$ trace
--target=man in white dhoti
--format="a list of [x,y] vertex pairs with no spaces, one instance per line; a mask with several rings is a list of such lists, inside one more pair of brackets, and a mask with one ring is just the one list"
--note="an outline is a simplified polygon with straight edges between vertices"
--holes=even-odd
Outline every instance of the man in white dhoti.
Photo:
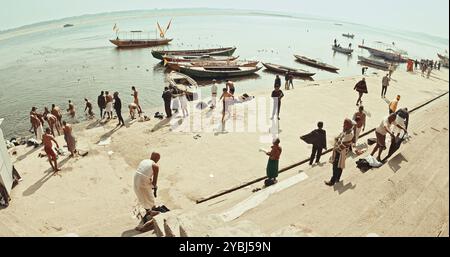
[[[159,170],[159,166],[157,164],[160,158],[160,153],[152,152],[150,159],[146,159],[141,162],[138,167],[134,176],[134,191],[136,195],[140,205],[146,210],[146,213],[142,220],[142,224],[145,224],[146,222],[151,220],[153,216],[155,216],[160,213],[156,211],[152,211],[152,208],[155,207],[155,202],[154,197],[156,197],[157,186],[157,182]],[[139,226],[135,229],[139,230]]]

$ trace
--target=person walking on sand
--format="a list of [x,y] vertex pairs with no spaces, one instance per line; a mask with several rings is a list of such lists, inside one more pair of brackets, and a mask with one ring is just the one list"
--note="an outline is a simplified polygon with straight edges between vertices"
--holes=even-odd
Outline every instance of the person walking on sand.
[[[325,130],[323,128],[323,123],[324,122],[320,121],[317,124],[317,128],[307,135],[306,135],[300,138],[306,141],[304,142],[311,142],[313,146],[312,149],[311,153],[311,157],[309,157],[309,165],[313,165],[314,159],[316,160],[316,164],[320,164],[320,158],[322,155],[322,151],[323,149],[327,150],[327,134]],[[310,140],[307,139],[309,138]]]
[[364,106],[361,105],[356,113],[355,112],[352,119],[356,122],[356,125],[354,127],[354,135],[353,146],[356,146],[359,138],[359,135],[365,130],[366,124],[366,115],[364,111]]
[[407,134],[407,130],[398,124],[396,120],[398,116],[394,113],[392,113],[386,118],[382,120],[379,126],[375,130],[377,142],[370,156],[374,156],[378,149],[378,155],[376,159],[380,162],[382,162],[381,159],[381,154],[384,149],[386,149],[386,144],[385,142],[386,138],[386,134],[390,134],[392,138],[396,138],[395,137],[391,130],[391,126],[395,126],[402,130],[404,130]]
[[431,74],[432,69],[433,68],[429,67],[427,69],[427,79],[429,79]]
[[56,130],[58,134],[58,136],[60,135],[60,131],[61,127],[59,126],[57,118],[52,114],[48,112],[44,118],[46,120],[47,120],[49,128],[50,128],[51,132],[52,135],[55,136],[54,130]]
[[398,103],[399,102],[401,97],[399,96],[401,95],[397,95],[396,99],[394,101],[390,102],[389,107],[389,114],[395,113],[397,109]]
[[180,95],[180,105],[183,115],[183,117],[185,117],[189,116],[188,107],[188,100],[186,96],[186,92],[182,92]]
[[285,90],[289,90],[289,72],[286,72],[285,75]]
[[271,96],[273,100],[273,109],[271,119],[272,121],[276,113],[278,120],[280,120],[280,119],[281,99],[284,97],[284,93],[280,90],[280,87],[274,87],[276,88],[272,91]]
[[107,90],[105,93],[106,108],[105,106],[105,114],[109,115],[108,116],[108,119],[112,119],[113,117],[113,111],[112,113],[113,105],[113,99],[112,94],[111,96]]
[[59,148],[59,144],[58,143],[52,135],[51,132],[50,128],[46,128],[45,134],[42,136],[42,140],[44,145],[44,150],[47,155],[48,159],[49,162],[55,174],[61,170],[58,168],[57,161],[57,156],[53,148],[53,141],[56,145],[58,149]]
[[276,75],[276,77],[274,83],[274,88],[277,87],[281,87],[281,80],[279,76],[280,75]]
[[137,91],[135,86],[132,86],[131,88],[133,92],[132,95],[134,100],[133,100],[136,105],[137,105],[138,109],[138,115],[140,116],[142,112],[142,108],[140,106],[138,96],[138,91]]
[[222,100],[223,109],[222,112],[222,123],[226,122],[225,121],[225,118],[227,112],[230,116],[231,114],[230,110],[229,112],[229,107],[231,104],[232,98],[233,100],[233,95],[227,91],[227,88],[223,88],[223,92],[219,100],[219,101]]
[[381,97],[384,98],[385,98],[385,97],[387,90],[390,81],[389,74],[386,74],[382,79],[382,84]]
[[210,108],[213,109],[216,107],[217,97],[217,91],[218,89],[217,84],[215,79],[213,79],[213,85],[211,87],[211,104]]
[[172,99],[172,93],[169,89],[168,87],[165,87],[163,92],[162,97],[163,98],[166,115],[167,119],[168,118],[172,117],[171,103]]
[[75,107],[71,100],[69,100],[68,103],[68,107],[67,111],[72,119],[75,118]]
[[395,69],[395,66],[392,64],[390,64],[388,69],[389,71],[388,76],[389,74],[389,78],[391,78],[393,73]]
[[119,97],[119,93],[118,92],[114,92],[114,108],[116,112],[117,118],[118,116],[119,124],[118,122],[117,126],[123,126],[125,125],[121,112],[122,105],[121,100]]
[[362,104],[362,97],[364,93],[368,94],[367,85],[365,79],[366,78],[362,78],[362,80],[361,80],[355,85],[354,90],[356,90],[358,92],[359,96],[357,100],[356,105],[357,107],[360,104]]
[[68,150],[71,154],[70,157],[74,157],[77,152],[76,147],[76,140],[72,132],[72,126],[65,121],[63,121],[63,128],[64,138],[67,145]]
[[293,87],[291,88],[294,89],[293,80],[294,76],[293,78],[293,74],[289,73],[288,75],[289,79],[289,87]]
[[269,181],[268,185],[274,184],[277,182],[276,178],[278,177],[279,165],[280,156],[282,152],[282,149],[279,144],[280,144],[280,140],[281,139],[277,138],[273,141],[273,143],[271,147],[271,151],[264,151],[265,154],[269,157],[266,168],[266,175]]
[[104,111],[106,107],[106,100],[104,95],[104,91],[101,91],[101,92],[97,99],[97,103],[100,110],[100,119],[103,119],[104,117]]
[[353,122],[349,119],[345,119],[343,125],[343,131],[335,139],[334,147],[333,148],[332,155],[330,159],[330,163],[332,163],[333,174],[330,180],[323,182],[328,186],[332,186],[336,183],[339,183],[343,170],[345,167],[345,162],[347,157],[347,153],[348,153],[354,137],[353,132]]
[[87,98],[83,99],[85,100],[85,107],[84,111],[85,113],[87,109],[88,110],[88,114],[89,118],[95,117],[94,116],[94,114],[92,110],[93,106],[92,108],[92,104]]
[[[133,182],[133,188],[139,203],[145,210],[146,212],[140,224],[144,225],[149,221],[155,216],[159,214],[159,212],[151,210],[155,207],[155,197],[157,197],[157,186],[159,171],[159,165],[157,164],[160,159],[160,154],[156,152],[152,152],[150,158],[145,160],[141,161],[134,175]],[[139,231],[143,228],[138,226],[135,229]]]

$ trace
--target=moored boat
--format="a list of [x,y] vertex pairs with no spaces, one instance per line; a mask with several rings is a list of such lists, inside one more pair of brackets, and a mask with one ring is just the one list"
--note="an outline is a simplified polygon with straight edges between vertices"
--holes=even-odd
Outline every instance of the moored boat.
[[348,33],[346,34],[342,34],[342,36],[353,39],[354,38],[354,34],[350,34]]
[[236,47],[227,47],[223,48],[204,49],[190,50],[169,50],[171,51],[165,50],[152,50],[151,52],[153,57],[157,59],[163,60],[164,56],[176,55],[187,56],[201,56],[205,55],[216,56],[232,56],[236,49]]
[[262,63],[266,69],[276,72],[284,74],[287,72],[295,76],[308,77],[313,76],[316,74],[305,70],[293,68],[285,66],[269,63]]
[[197,82],[195,80],[188,76],[178,72],[172,71],[167,75],[167,79],[170,85],[178,89],[179,91],[186,92],[186,96],[189,101],[192,101],[198,99],[198,95],[196,91],[198,86]]
[[174,39],[164,38],[151,38],[149,33],[145,33],[142,31],[125,31],[123,32],[117,32],[115,39],[111,39],[110,42],[120,48],[146,47],[156,46],[161,45],[166,45]]
[[359,45],[359,49],[360,48],[368,50],[370,54],[376,57],[379,57],[389,61],[400,62],[406,62],[408,58],[404,58],[401,53],[395,51],[391,49],[387,50],[383,50],[377,49],[374,48],[361,45]]
[[343,53],[348,55],[352,54],[353,50],[354,49],[348,48],[344,48],[339,46],[333,45],[332,44],[332,49],[337,52]]
[[260,70],[263,66],[245,67],[228,67],[212,66],[208,67],[196,66],[180,66],[180,71],[183,73],[193,77],[202,78],[222,78],[242,76],[250,75],[255,73]]
[[294,55],[297,61],[307,65],[310,66],[317,68],[334,72],[336,72],[340,69],[336,67],[310,58],[304,56],[298,55]]
[[163,59],[166,62],[185,62],[204,61],[233,61],[239,58],[239,56],[212,56],[208,55],[196,56],[187,56],[167,55],[169,56],[164,56]]
[[373,58],[369,58],[361,56],[358,56],[358,60],[363,63],[366,63],[371,65],[377,67],[387,70],[390,68],[388,67],[392,64],[386,62],[382,60],[378,60]]
[[252,61],[237,60],[233,61],[207,61],[185,62],[180,62],[182,63],[175,62],[171,62],[165,63],[166,66],[171,69],[175,70],[179,70],[180,65],[181,66],[194,67],[254,67],[260,62],[258,61]]

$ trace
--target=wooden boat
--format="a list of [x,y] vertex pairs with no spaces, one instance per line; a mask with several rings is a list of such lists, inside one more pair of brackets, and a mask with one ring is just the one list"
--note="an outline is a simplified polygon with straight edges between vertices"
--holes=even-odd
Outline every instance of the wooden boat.
[[322,62],[316,61],[318,60],[311,59],[307,57],[298,55],[294,55],[297,61],[307,65],[310,66],[329,71],[336,72],[340,69],[338,68],[333,66]]
[[198,56],[184,56],[171,55],[167,56],[164,56],[163,59],[166,62],[185,62],[204,61],[231,61],[235,60],[239,58],[239,56],[235,57],[236,56],[212,56],[208,55]]
[[348,33],[346,34],[342,34],[342,36],[353,39],[354,38],[354,34],[350,34]]
[[206,55],[215,56],[232,56],[236,49],[236,47],[228,47],[224,48],[205,49],[191,50],[176,50],[172,51],[160,50],[152,50],[151,52],[153,56],[157,59],[163,60],[164,56],[176,55],[187,56],[202,56]]
[[66,24],[62,26],[65,28],[68,27],[72,27],[75,25],[71,24]]
[[238,61],[205,61],[187,62],[183,62],[179,63],[175,62],[171,62],[165,63],[166,66],[171,69],[175,70],[179,70],[180,65],[181,66],[194,67],[254,67],[260,62],[258,61],[247,61],[242,60]]
[[189,101],[197,100],[198,99],[198,95],[196,91],[198,86],[196,81],[190,77],[184,74],[173,71],[172,71],[167,75],[167,79],[170,85],[177,88],[180,91],[186,92],[186,96]]
[[189,67],[191,66],[180,66],[180,71],[183,73],[193,77],[202,78],[223,78],[240,76],[244,76],[253,74],[260,70],[263,66],[247,67],[227,67],[213,66],[207,67],[195,66]]
[[361,45],[360,45],[357,47],[368,50],[370,54],[376,57],[379,57],[389,61],[398,62],[407,62],[407,59],[402,56],[402,54],[392,50],[391,48],[390,51],[386,50],[386,51],[369,47]]
[[313,76],[316,74],[305,70],[293,68],[285,66],[269,63],[262,63],[266,69],[276,72],[284,74],[287,72],[295,76],[308,77]]
[[364,57],[362,56],[358,56],[358,60],[361,62],[369,64],[373,66],[381,68],[386,70],[389,69],[390,63],[388,63],[384,61],[371,58]]
[[165,45],[172,41],[172,39],[154,39],[134,40],[124,40],[118,39],[120,40],[115,39],[117,40],[110,40],[110,42],[120,48],[131,47],[148,47],[152,46]]
[[337,52],[343,53],[348,55],[352,54],[353,50],[354,49],[348,48],[346,48],[338,46],[332,45],[332,49]]

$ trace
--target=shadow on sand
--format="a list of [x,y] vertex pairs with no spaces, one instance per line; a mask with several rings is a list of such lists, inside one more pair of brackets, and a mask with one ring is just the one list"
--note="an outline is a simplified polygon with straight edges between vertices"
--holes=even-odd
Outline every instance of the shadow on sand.
[[[44,176],[32,185],[26,189],[23,193],[23,196],[28,196],[33,194],[44,185],[44,183],[48,181],[52,176],[53,178],[53,170],[51,167],[44,172],[45,174]],[[58,168],[64,167],[63,166],[64,164],[68,162],[69,159],[71,159],[71,157],[66,157],[65,159],[58,163]]]

